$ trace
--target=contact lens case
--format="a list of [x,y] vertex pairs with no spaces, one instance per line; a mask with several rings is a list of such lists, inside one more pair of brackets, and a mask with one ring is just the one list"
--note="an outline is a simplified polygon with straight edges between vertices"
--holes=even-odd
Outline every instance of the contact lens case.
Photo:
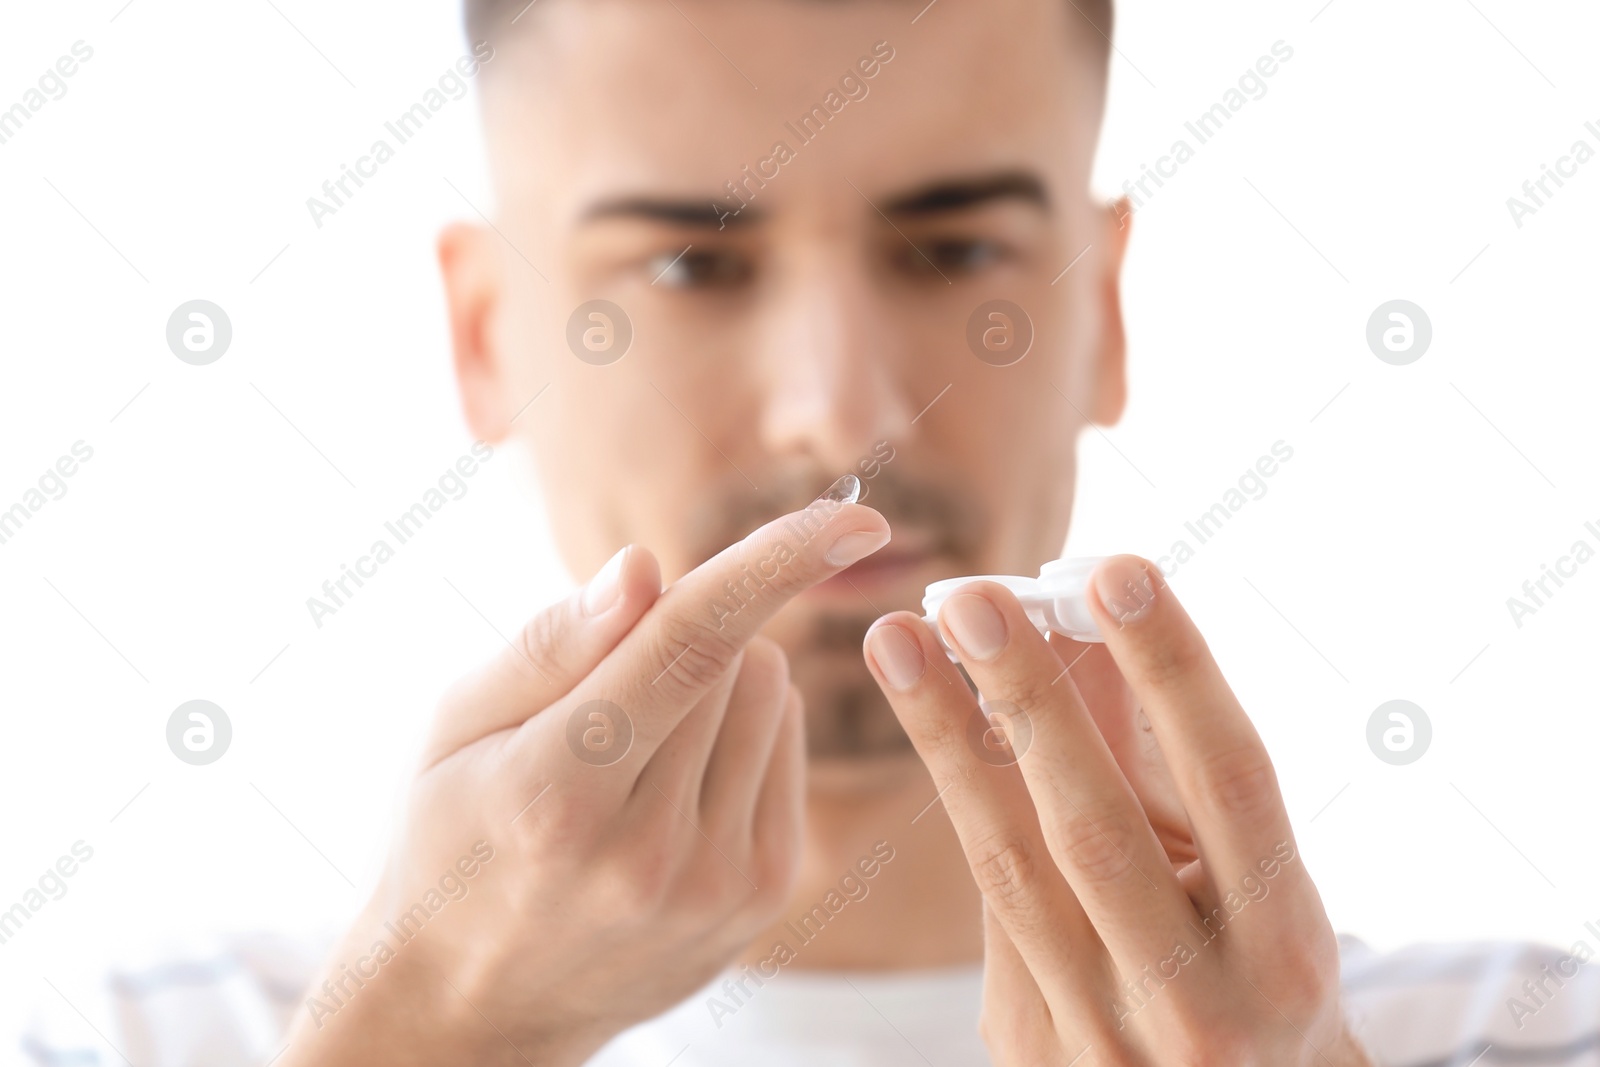
[[991,581],[1005,586],[1019,599],[1031,623],[1046,637],[1053,632],[1075,641],[1090,643],[1104,643],[1104,638],[1089,611],[1086,594],[1091,573],[1105,557],[1074,557],[1049,561],[1042,566],[1037,577],[1006,575],[963,576],[940,580],[927,586],[922,603],[924,618],[954,663],[958,658],[946,643],[937,621],[942,603],[959,588],[974,581]]

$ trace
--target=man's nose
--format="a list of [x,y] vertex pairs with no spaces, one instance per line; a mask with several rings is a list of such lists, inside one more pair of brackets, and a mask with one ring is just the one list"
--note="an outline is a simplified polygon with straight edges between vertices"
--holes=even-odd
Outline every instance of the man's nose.
[[773,299],[761,331],[763,386],[761,432],[764,446],[774,455],[808,454],[831,468],[849,469],[876,440],[902,442],[910,431],[913,415],[906,392],[908,330],[897,329],[889,296],[875,287],[862,266],[835,258],[819,258],[793,268]]

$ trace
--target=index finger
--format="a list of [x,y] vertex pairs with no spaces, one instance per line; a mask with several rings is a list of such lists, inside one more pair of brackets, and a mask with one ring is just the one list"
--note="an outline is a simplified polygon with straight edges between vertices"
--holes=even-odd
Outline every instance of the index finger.
[[[569,695],[562,708],[597,700],[609,702],[613,717],[620,711],[631,734],[630,749],[618,762],[632,772],[614,777],[631,782],[643,765],[699,699],[729,670],[739,652],[783,606],[797,595],[884,546],[890,537],[888,522],[871,507],[823,498],[803,509],[767,523],[678,580],[660,596],[628,634]],[[537,719],[527,724],[530,729],[564,728],[564,722],[540,728]]]

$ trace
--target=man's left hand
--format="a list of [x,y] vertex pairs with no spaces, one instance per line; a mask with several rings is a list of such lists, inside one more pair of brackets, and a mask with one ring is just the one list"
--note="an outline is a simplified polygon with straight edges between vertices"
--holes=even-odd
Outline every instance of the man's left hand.
[[876,622],[866,638],[866,661],[933,777],[985,900],[986,946],[983,1034],[1001,1064],[1117,1065],[1176,1064],[1369,1067],[1341,1011],[1337,940],[1300,856],[1268,753],[1192,622],[1152,563],[1122,555],[1098,567],[1088,601],[1107,642],[1097,647],[1039,634],[1012,593],[994,582],[974,582],[944,602],[939,624],[983,697],[982,709],[924,622],[909,612],[893,613]]

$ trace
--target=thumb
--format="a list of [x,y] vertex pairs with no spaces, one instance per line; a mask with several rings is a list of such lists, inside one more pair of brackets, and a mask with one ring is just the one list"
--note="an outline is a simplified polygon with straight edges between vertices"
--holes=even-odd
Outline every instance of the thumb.
[[441,700],[422,765],[426,768],[483,737],[520,725],[568,693],[610,653],[661,594],[660,567],[652,554],[642,546],[629,545],[614,555],[586,585],[532,617],[490,663],[455,684]]

